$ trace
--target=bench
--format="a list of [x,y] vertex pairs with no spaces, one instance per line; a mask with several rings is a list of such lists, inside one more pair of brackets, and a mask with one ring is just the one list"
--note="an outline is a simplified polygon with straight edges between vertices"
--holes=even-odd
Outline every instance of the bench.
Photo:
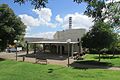
[[47,64],[48,63],[46,58],[36,58],[36,63],[40,63],[39,62],[42,64]]

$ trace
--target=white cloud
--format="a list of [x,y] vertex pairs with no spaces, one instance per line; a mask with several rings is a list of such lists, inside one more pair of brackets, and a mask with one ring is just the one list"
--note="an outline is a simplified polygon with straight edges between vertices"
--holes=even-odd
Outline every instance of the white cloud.
[[55,28],[57,25],[58,24],[52,23],[46,23],[47,26]]
[[47,8],[41,8],[41,10],[33,9],[32,11],[36,13],[38,16],[39,17],[35,18],[32,16],[26,15],[28,14],[23,14],[19,15],[19,16],[25,25],[32,27],[42,26],[55,27],[56,27],[56,24],[52,23],[51,22],[51,18],[52,14],[51,9]]
[[63,19],[59,16],[61,15],[57,15],[55,19],[57,22],[62,23],[63,23]]
[[39,19],[43,19],[44,20],[47,22],[51,21],[51,18],[52,14],[51,9],[47,8],[41,8],[41,10],[35,9],[31,10],[33,11],[37,14],[39,15]]
[[[94,23],[93,22],[92,23],[93,19],[85,15],[81,14],[80,14],[76,12],[77,13],[72,14],[68,14],[63,18],[62,18],[58,15],[57,14],[56,19],[59,23],[64,29],[68,29],[69,27],[69,17],[72,17],[72,29],[84,28],[88,30]],[[59,18],[60,18],[60,19],[59,20]]]
[[24,37],[33,37],[44,38],[53,39],[53,34],[54,36],[55,32],[39,32],[41,33],[31,34],[33,35],[28,34]]
[[120,0],[107,0],[106,3],[117,2],[119,2]]
[[38,18],[33,18],[33,17],[26,14],[21,14],[23,15],[19,15],[19,16],[24,24],[31,27],[35,26],[39,26],[40,24],[40,22]]
[[27,31],[31,31],[31,30],[30,26],[27,26],[26,31],[27,33]]
[[92,20],[93,19],[88,17],[88,16],[75,12],[77,13],[72,14],[68,14],[64,17],[63,18],[58,14],[55,18],[56,21],[54,22],[51,21],[52,13],[51,9],[47,8],[42,8],[41,10],[37,10],[33,9],[32,11],[39,16],[35,18],[35,17],[25,14],[23,14],[19,15],[19,16],[23,22],[24,24],[28,26],[26,30],[27,31],[26,36],[27,37],[36,37],[47,38],[52,39],[55,32],[43,32],[32,34],[34,33],[30,33],[31,27],[35,27],[44,26],[53,27],[60,26],[64,29],[68,29],[69,25],[69,17],[72,17],[72,23],[73,21],[72,26],[73,29],[80,28],[84,28],[88,30],[93,24]]

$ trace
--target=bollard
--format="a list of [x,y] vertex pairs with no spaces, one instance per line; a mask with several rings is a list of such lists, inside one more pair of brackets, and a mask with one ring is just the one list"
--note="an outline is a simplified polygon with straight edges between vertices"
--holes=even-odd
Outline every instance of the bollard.
[[25,60],[25,56],[23,56],[23,63]]

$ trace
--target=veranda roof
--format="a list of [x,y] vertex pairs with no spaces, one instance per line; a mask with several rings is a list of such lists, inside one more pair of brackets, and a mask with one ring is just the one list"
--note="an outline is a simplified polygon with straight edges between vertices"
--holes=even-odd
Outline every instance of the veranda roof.
[[[27,43],[36,44],[68,44],[68,42],[57,41],[38,41],[36,42],[29,42]],[[76,44],[80,42],[78,42],[69,42],[71,44]]]

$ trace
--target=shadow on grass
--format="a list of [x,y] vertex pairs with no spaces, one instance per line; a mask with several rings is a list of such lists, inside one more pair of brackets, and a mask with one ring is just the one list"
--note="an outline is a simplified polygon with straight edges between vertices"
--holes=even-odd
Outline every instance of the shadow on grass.
[[48,69],[48,73],[52,73],[57,70],[59,70],[64,68],[66,67],[61,67],[59,68],[55,68],[57,69],[50,68]]
[[76,69],[105,69],[109,68],[113,66],[111,63],[105,62],[100,62],[92,60],[87,60],[83,61],[77,61],[69,65],[72,67]]
[[4,61],[6,59],[0,58],[0,61]]
[[[120,58],[119,56],[113,56],[108,55],[104,56],[99,57],[102,59],[113,59]],[[98,59],[100,58],[97,56],[93,57],[96,59]]]
[[55,70],[51,68],[49,70],[48,68],[48,73],[51,73]]

